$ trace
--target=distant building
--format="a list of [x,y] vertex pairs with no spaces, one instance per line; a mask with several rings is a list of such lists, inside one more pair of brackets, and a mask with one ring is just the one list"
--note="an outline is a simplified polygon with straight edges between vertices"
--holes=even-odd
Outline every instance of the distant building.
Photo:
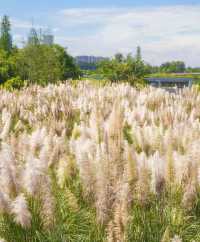
[[104,60],[107,60],[108,58],[97,56],[79,56],[75,57],[77,63],[80,64],[78,63],[83,63],[94,64],[100,62]]
[[107,60],[108,58],[97,56],[77,56],[76,58],[75,56],[75,61],[79,66],[82,70],[96,70],[97,68],[97,64],[102,61]]
[[28,37],[28,44],[30,44],[34,45],[39,44],[52,45],[54,42],[54,36],[49,29],[47,29],[44,31],[41,29],[38,30],[33,27],[30,30]]
[[52,45],[54,42],[54,36],[52,35],[43,35],[42,42],[44,44],[48,45]]
[[54,36],[49,29],[45,31],[42,33],[42,40],[41,38],[42,43],[48,45],[52,45],[54,42]]
[[32,27],[30,30],[28,37],[28,44],[35,45],[39,43],[39,39],[38,34],[36,29]]

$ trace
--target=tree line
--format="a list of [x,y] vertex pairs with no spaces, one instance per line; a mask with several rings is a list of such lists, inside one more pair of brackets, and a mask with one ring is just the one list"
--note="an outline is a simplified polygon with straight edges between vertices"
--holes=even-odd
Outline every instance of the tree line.
[[[145,62],[142,57],[140,45],[139,47],[138,45],[135,56],[131,54],[126,55],[126,56],[121,53],[117,53],[113,58],[102,61],[94,64],[92,70],[89,66],[85,65],[83,69],[88,71],[85,71],[86,75],[90,75],[88,73],[94,74],[95,73],[101,75],[105,79],[109,80],[112,82],[126,81],[134,85],[140,83],[144,83],[144,77],[151,75],[161,75],[161,76],[174,73],[174,74],[193,73],[200,73],[200,68],[195,68],[187,67],[183,61],[174,61],[166,62],[158,66],[153,66]],[[87,70],[85,67],[89,68]]]
[[65,80],[70,78],[74,79],[79,77],[80,71],[74,60],[72,56],[67,53],[66,49],[57,44],[52,44],[50,45],[42,43],[36,31],[33,27],[31,30],[27,42],[23,48],[18,48],[13,44],[11,30],[11,24],[8,16],[3,16],[0,26],[0,83],[9,88],[17,88],[26,85],[34,83],[42,85],[49,83],[54,83],[59,80]]
[[186,64],[182,61],[172,61],[166,62],[158,66],[153,66],[147,63],[142,59],[141,49],[138,45],[135,57],[130,54],[126,56],[118,52],[113,58],[99,63],[96,70],[110,80],[114,82],[124,80],[132,82],[137,82],[145,77],[145,76],[153,74],[160,75],[171,74],[196,73],[200,73],[200,68],[186,67]]

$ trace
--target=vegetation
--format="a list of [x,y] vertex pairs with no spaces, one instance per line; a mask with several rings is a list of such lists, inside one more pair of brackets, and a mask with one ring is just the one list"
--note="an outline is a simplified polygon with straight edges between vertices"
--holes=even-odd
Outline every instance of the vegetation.
[[0,48],[6,51],[7,54],[11,54],[10,53],[12,49],[12,37],[10,33],[10,29],[11,27],[9,19],[9,17],[5,15],[2,19],[1,24],[1,31],[0,44]]
[[148,65],[143,62],[145,61],[142,60],[140,47],[138,47],[136,56],[134,57],[130,54],[126,57],[124,57],[121,53],[117,53],[113,59],[109,60],[102,61],[99,65],[98,71],[103,77],[104,78],[109,80],[112,82],[117,82],[124,81],[134,85],[142,80],[145,75],[146,74],[150,73],[150,70]]
[[23,81],[20,77],[14,77],[12,78],[7,81],[2,85],[6,90],[13,91],[16,89],[18,89],[18,90],[26,86],[27,86],[27,81]]
[[193,74],[199,74],[200,72],[200,68],[196,67],[197,68],[190,67],[186,67],[185,63],[182,61],[170,61],[172,62],[167,62],[162,64],[159,66],[150,66],[151,74],[167,75],[168,76],[169,74],[182,75],[184,74],[189,75],[190,73]]
[[[53,83],[57,81],[62,81],[70,78],[74,79],[79,77],[80,73],[79,69],[74,62],[73,58],[68,54],[64,48],[58,45],[52,44],[53,45],[42,44],[36,30],[32,28],[29,35],[28,41],[24,48],[20,49],[12,45],[11,26],[8,16],[4,16],[1,23],[0,50],[0,83],[9,88],[10,89],[14,88],[15,86],[19,87],[19,83],[23,84],[26,80],[28,84],[36,83],[41,85],[45,85],[48,83]],[[14,80],[17,80],[17,84],[14,83]],[[18,81],[20,77],[21,81]]]
[[186,67],[184,62],[180,61],[174,61],[170,62],[167,62],[163,64],[160,66],[160,70],[161,72],[170,73],[184,73],[186,71]]
[[1,241],[14,242],[52,242],[61,241],[114,242],[118,241],[157,242],[185,242],[200,241],[200,227],[199,178],[200,102],[199,92],[195,89],[185,89],[178,95],[168,93],[160,89],[152,89],[146,88],[139,91],[127,84],[114,84],[101,87],[91,85],[86,82],[78,82],[72,86],[68,83],[59,85],[51,84],[44,87],[34,85],[23,89],[9,92],[4,89],[0,90],[0,224],[0,233]]

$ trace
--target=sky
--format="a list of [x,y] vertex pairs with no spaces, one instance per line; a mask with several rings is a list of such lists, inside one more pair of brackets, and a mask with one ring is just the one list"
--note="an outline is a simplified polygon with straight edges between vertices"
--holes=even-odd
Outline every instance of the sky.
[[11,17],[13,40],[19,47],[26,38],[33,23],[35,28],[50,29],[55,37],[55,42],[67,47],[70,54],[74,56],[79,55],[113,56],[117,52],[121,52],[125,54],[131,53],[134,55],[137,45],[141,46],[143,57],[146,62],[154,65],[158,65],[164,62],[174,60],[184,60],[188,66],[200,66],[200,0],[136,0],[71,0],[0,0],[0,16],[7,15]]

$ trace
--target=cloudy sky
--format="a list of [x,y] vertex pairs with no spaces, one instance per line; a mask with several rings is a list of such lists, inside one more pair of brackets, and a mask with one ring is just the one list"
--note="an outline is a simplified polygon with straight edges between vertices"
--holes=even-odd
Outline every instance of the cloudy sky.
[[184,60],[188,65],[195,66],[200,66],[200,0],[195,1],[163,0],[92,0],[28,0],[1,0],[0,9],[0,15],[6,14],[10,16],[12,23],[12,29],[14,40],[19,46],[26,38],[33,21],[35,28],[50,28],[55,36],[55,41],[63,46],[68,47],[68,51],[73,55],[92,55],[111,56],[117,52],[121,52],[125,54],[135,52],[136,46],[140,45],[142,49],[144,59],[151,64],[159,64],[166,61],[173,60]]

